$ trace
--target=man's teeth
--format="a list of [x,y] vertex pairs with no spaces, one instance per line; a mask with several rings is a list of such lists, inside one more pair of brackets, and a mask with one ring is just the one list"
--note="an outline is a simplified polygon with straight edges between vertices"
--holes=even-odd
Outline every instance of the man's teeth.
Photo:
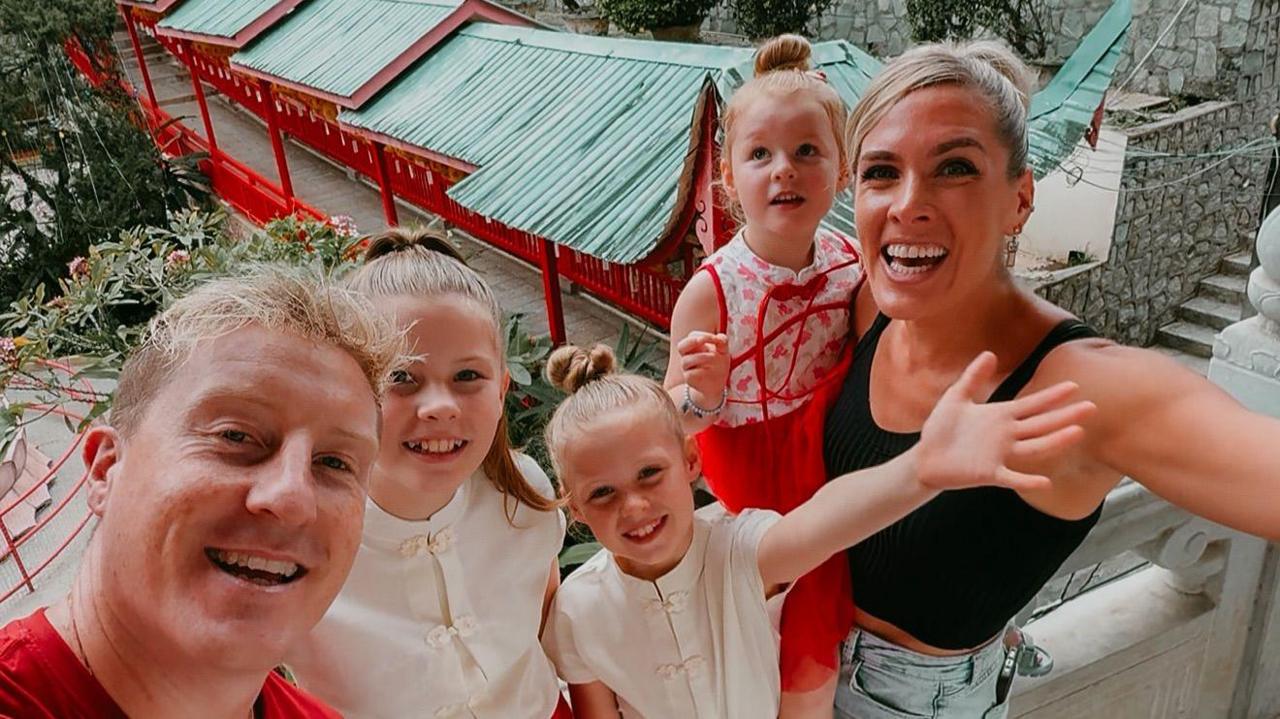
[[655,531],[661,522],[661,518],[638,529],[628,532],[627,535],[636,538],[643,538]]
[[291,562],[267,559],[259,556],[246,553],[215,550],[216,558],[221,562],[228,565],[242,567],[258,571],[279,575],[286,579],[292,578],[299,569],[299,565]]
[[427,453],[449,453],[461,447],[465,442],[465,440],[457,439],[433,439],[406,443],[405,444],[408,448],[416,452]]
[[947,255],[947,249],[939,245],[925,244],[909,244],[897,243],[886,246],[885,251],[890,258],[904,258],[908,259],[923,258],[937,258]]

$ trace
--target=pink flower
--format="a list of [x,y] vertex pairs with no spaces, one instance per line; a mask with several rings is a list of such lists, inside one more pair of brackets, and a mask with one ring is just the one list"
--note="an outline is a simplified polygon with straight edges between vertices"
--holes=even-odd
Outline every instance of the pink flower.
[[90,273],[89,265],[86,259],[82,256],[78,256],[68,263],[68,270],[70,275],[73,280],[80,280],[88,277]]
[[190,263],[190,256],[188,252],[184,250],[174,250],[166,257],[165,264],[166,269],[172,269]]
[[16,366],[17,362],[17,346],[13,339],[8,337],[0,338],[0,365],[12,367]]
[[338,235],[344,237],[356,237],[359,233],[355,220],[348,215],[335,215],[330,218],[329,223]]

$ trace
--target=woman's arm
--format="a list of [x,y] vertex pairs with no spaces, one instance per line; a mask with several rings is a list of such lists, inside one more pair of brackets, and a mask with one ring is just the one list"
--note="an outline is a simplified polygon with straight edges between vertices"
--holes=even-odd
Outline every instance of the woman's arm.
[[1094,400],[1100,410],[1087,427],[1088,439],[1083,447],[1091,458],[1140,483],[1167,500],[1203,517],[1273,541],[1280,540],[1280,420],[1248,411],[1223,390],[1166,357],[1152,351],[1113,345],[1074,348],[1055,362],[1055,376],[1078,376],[1084,395]]
[[1046,477],[1010,470],[1010,462],[1042,461],[1062,454],[1084,436],[1078,424],[1095,410],[1090,402],[1067,403],[1077,390],[1073,383],[1063,383],[1010,402],[983,404],[978,394],[990,381],[996,366],[995,356],[985,352],[967,368],[958,381],[945,393],[925,423],[919,444],[886,464],[841,476],[824,485],[812,498],[768,528],[757,550],[758,564],[766,589],[795,580],[838,552],[853,545],[909,513],[944,489],[990,485],[1022,490],[1042,489],[1051,484]]
[[575,719],[622,719],[617,706],[616,696],[612,690],[602,682],[594,682],[587,684],[569,684],[569,693],[571,705]]

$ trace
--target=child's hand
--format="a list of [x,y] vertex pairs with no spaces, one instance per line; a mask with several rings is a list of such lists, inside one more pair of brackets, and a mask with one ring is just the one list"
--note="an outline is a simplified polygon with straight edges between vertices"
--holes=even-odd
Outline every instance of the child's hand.
[[688,387],[695,402],[704,407],[712,407],[718,405],[729,378],[730,366],[727,335],[720,333],[711,333],[703,331],[692,331],[676,345],[676,349],[680,357],[680,364],[684,382]]
[[1008,463],[1036,463],[1059,456],[1082,439],[1085,434],[1079,424],[1097,409],[1093,403],[1085,401],[1067,403],[1079,388],[1075,383],[1064,382],[1013,401],[983,404],[978,392],[989,383],[996,367],[996,355],[985,351],[970,364],[962,375],[944,394],[924,424],[917,457],[917,476],[922,484],[933,489],[951,489],[989,485],[1022,490],[1046,489],[1053,486],[1047,477],[1019,472],[1009,468]]

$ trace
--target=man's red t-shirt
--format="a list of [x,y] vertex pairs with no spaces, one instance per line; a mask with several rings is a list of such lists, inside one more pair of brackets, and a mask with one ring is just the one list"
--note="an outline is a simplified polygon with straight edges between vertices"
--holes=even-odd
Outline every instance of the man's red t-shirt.
[[[127,719],[125,714],[100,684],[88,671],[46,618],[45,609],[41,608],[27,617],[13,621],[0,630],[0,716],[24,719]],[[255,706],[255,716],[264,719],[341,719],[339,714],[272,672],[267,677]]]

